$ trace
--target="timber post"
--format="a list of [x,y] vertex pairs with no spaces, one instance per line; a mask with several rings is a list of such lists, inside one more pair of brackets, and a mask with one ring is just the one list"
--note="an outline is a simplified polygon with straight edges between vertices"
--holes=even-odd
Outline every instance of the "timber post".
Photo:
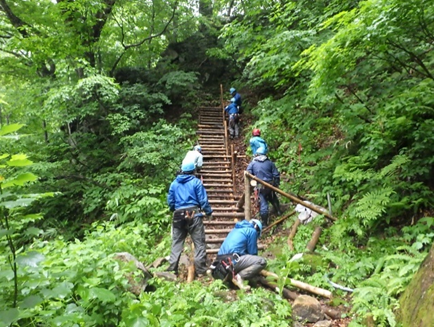
[[238,201],[236,205],[238,211],[242,211],[245,201],[245,194],[244,192]]
[[233,188],[233,192],[235,195],[236,188],[235,177],[236,179],[235,172],[235,157],[234,144],[231,144],[231,162],[232,172]]
[[251,208],[250,193],[251,193],[249,173],[246,171],[244,171],[244,183],[245,189],[244,194],[245,198],[244,202],[245,202],[244,210],[245,214],[245,219],[248,221],[250,221],[251,217]]
[[311,239],[308,243],[306,249],[309,252],[313,252],[317,244],[322,231],[322,228],[319,226],[317,226],[314,231],[312,235]]

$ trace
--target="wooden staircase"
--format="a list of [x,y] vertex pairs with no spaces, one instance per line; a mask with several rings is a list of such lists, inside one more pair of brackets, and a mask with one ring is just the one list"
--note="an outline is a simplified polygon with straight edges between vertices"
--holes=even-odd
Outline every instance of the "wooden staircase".
[[[199,123],[197,132],[204,159],[203,167],[200,172],[203,178],[203,183],[206,189],[209,201],[213,211],[214,220],[208,221],[205,217],[204,220],[208,256],[215,256],[228,233],[232,230],[236,222],[243,220],[245,216],[244,211],[238,211],[237,207],[236,188],[234,184],[235,174],[235,157],[233,149],[227,136],[227,129],[225,125],[224,113],[221,107],[202,107],[199,113]],[[260,244],[259,248],[263,248]]]

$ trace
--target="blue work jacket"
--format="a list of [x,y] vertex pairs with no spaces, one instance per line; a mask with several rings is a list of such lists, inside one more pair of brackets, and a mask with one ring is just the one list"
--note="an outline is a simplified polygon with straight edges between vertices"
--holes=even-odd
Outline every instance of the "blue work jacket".
[[250,147],[251,145],[252,154],[255,155],[258,148],[260,147],[264,147],[265,149],[265,154],[269,153],[268,152],[268,147],[265,141],[265,140],[258,136],[255,136],[250,139]]
[[177,176],[175,180],[171,183],[168,194],[167,199],[168,204],[171,211],[174,211],[178,209],[186,208],[196,206],[202,209],[207,215],[211,215],[213,211],[208,201],[207,194],[205,189],[201,181],[193,175],[182,174]]
[[229,115],[234,114],[238,114],[238,109],[235,103],[233,103],[229,104],[225,109],[225,112],[229,114]]
[[248,220],[244,220],[236,223],[234,228],[227,236],[220,248],[218,255],[231,254],[236,253],[240,255],[250,254],[251,255],[257,255],[258,251],[257,242],[258,237],[258,233],[252,224]]
[[235,100],[235,104],[237,107],[241,107],[242,103],[242,100],[240,95],[237,91],[233,97]]
[[246,170],[251,174],[266,182],[267,182],[277,187],[280,185],[280,174],[275,165],[272,161],[268,159],[268,157],[264,155],[261,155],[254,158],[249,164]]

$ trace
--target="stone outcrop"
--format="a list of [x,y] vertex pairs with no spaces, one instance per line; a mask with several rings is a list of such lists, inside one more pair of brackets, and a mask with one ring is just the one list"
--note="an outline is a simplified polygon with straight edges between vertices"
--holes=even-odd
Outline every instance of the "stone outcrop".
[[299,295],[295,300],[292,306],[294,317],[298,320],[304,322],[309,322],[314,323],[324,319],[324,314],[322,310],[320,302],[316,298],[306,295]]

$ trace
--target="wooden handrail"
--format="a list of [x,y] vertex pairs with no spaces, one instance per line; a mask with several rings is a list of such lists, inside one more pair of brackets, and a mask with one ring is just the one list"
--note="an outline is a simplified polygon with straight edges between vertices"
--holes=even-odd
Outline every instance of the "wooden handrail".
[[[247,177],[256,181],[267,187],[280,194],[299,204],[300,204],[309,209],[319,214],[323,215],[327,218],[333,221],[336,221],[337,219],[329,214],[328,212],[324,212],[312,205],[303,201],[292,195],[287,193],[272,185],[260,179],[246,171],[244,173],[245,180]],[[250,185],[250,181],[245,181],[245,185]],[[246,205],[249,201],[246,201]],[[249,199],[247,198],[247,196],[245,200]],[[250,191],[250,186],[249,189]],[[250,194],[249,197],[250,199]]]

